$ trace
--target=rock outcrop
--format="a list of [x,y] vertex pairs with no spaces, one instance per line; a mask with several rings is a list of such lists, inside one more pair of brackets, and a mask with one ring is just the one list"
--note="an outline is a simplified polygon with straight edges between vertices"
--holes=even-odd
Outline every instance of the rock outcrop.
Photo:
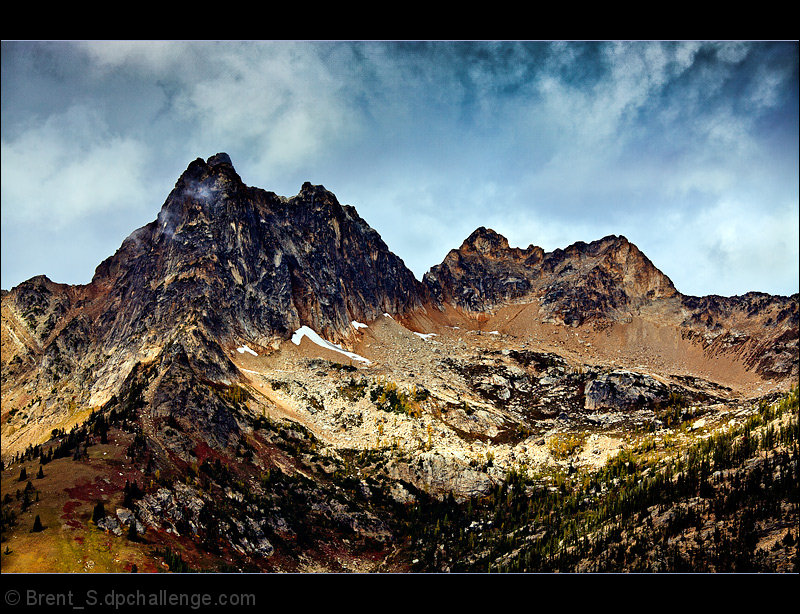
[[601,375],[587,383],[585,389],[585,409],[589,410],[608,409],[635,409],[649,406],[666,401],[669,396],[669,387],[648,375],[624,371],[616,371]]

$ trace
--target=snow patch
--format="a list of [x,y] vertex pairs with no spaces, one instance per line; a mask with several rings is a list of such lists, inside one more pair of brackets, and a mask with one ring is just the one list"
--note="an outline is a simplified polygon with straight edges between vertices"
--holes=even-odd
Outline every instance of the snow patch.
[[392,318],[393,319],[391,315],[390,314],[385,312],[383,315],[386,317]]
[[299,346],[303,337],[308,337],[310,341],[326,349],[331,350],[344,355],[354,360],[362,361],[367,364],[371,364],[369,360],[357,354],[345,350],[340,346],[325,340],[317,334],[314,330],[307,326],[302,326],[294,333],[291,340],[294,344]]
[[498,332],[500,331],[489,331],[488,334],[497,335],[501,334]]
[[366,328],[367,326],[366,324],[358,322],[354,320],[354,321],[351,322],[352,326],[357,330],[361,328]]
[[255,356],[258,356],[258,354],[246,345],[242,345],[244,346],[237,348],[237,350],[241,355],[245,352],[247,352]]
[[434,333],[422,333],[414,332],[414,334],[425,340],[430,339],[431,337],[438,336]]

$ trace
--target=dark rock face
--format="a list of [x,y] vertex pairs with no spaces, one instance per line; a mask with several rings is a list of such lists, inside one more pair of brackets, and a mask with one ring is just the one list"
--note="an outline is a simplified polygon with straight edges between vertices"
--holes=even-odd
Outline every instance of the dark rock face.
[[45,276],[41,275],[32,278],[16,287],[14,297],[14,306],[16,311],[27,326],[37,344],[44,344],[48,339],[64,316],[70,309],[72,305],[72,298],[69,286],[54,283]]
[[351,319],[370,320],[384,312],[399,313],[422,305],[424,290],[399,258],[390,252],[377,233],[360,218],[353,207],[341,206],[334,195],[322,187],[305,183],[297,196],[288,199],[243,184],[225,154],[216,154],[206,163],[199,159],[190,164],[167,199],[156,221],[132,234],[115,255],[98,267],[93,284],[113,283],[115,298],[126,297],[124,320],[115,318],[121,326],[144,332],[166,317],[197,322],[220,339],[249,338],[266,344],[271,338],[286,338],[303,324],[332,339],[341,339],[349,333]]
[[[99,265],[90,286],[80,288],[82,308],[93,311],[93,333],[106,349],[159,335],[163,338],[178,328],[200,327],[222,341],[245,338],[266,344],[273,338],[287,338],[302,325],[308,325],[331,340],[341,340],[351,331],[350,320],[369,321],[385,312],[400,313],[422,306],[427,291],[351,206],[341,206],[334,195],[322,187],[305,183],[297,196],[288,199],[243,184],[226,154],[220,152],[207,161],[195,159],[179,179],[155,221],[133,232],[114,255]],[[40,344],[71,307],[68,292],[42,277],[25,282],[12,291],[14,301]]]
[[451,250],[440,265],[434,267],[422,278],[433,297],[441,303],[450,303],[472,311],[481,311],[500,303],[527,295],[533,288],[533,283],[536,278],[536,266],[541,263],[544,253],[541,248],[531,246],[526,250],[510,248],[506,239],[492,230],[481,227],[471,234],[458,250]]
[[587,383],[585,390],[585,409],[594,410],[606,408],[623,409],[646,407],[666,400],[669,395],[669,387],[647,375],[625,371],[615,371],[610,373],[601,375]]

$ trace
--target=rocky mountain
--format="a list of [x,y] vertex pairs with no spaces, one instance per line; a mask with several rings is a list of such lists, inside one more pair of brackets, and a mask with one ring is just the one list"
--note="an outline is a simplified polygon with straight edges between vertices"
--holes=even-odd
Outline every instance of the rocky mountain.
[[531,245],[527,249],[510,248],[507,239],[492,230],[481,227],[471,234],[457,250],[451,250],[440,265],[433,267],[424,277],[423,281],[440,301],[447,302],[471,311],[486,311],[507,302],[536,299],[543,305],[543,315],[569,325],[577,325],[597,318],[620,319],[642,306],[656,300],[674,297],[678,294],[671,281],[652,264],[648,258],[624,237],[610,236],[588,244],[581,242],[546,254],[542,248]]
[[339,205],[335,196],[322,187],[305,183],[297,196],[288,199],[243,184],[226,154],[216,154],[206,162],[197,158],[183,173],[154,222],[130,235],[118,252],[99,266],[91,286],[115,288],[112,301],[122,307],[100,322],[118,335],[129,335],[129,329],[150,330],[168,316],[183,321],[194,319],[223,342],[245,337],[263,345],[285,337],[304,323],[335,340],[348,336],[352,319],[372,319],[385,312],[395,313],[418,307],[423,301],[420,285],[398,257],[391,253],[375,231],[360,218],[353,207]]
[[588,244],[581,242],[547,253],[540,247],[510,248],[507,239],[492,230],[481,227],[472,233],[457,250],[451,250],[442,262],[425,274],[423,281],[437,300],[476,315],[490,313],[512,304],[536,304],[536,320],[576,327],[585,324],[602,327],[615,323],[627,323],[638,317],[662,327],[674,327],[673,335],[698,341],[709,356],[734,352],[748,367],[767,377],[797,376],[798,296],[786,297],[755,293],[732,297],[694,297],[681,294],[672,283],[637,247],[621,236],[609,236]]
[[352,321],[372,320],[384,313],[407,313],[421,306],[427,295],[424,288],[352,207],[340,205],[335,196],[322,187],[304,183],[298,196],[287,198],[244,185],[227,155],[223,153],[193,161],[178,180],[155,221],[133,232],[115,254],[100,264],[89,285],[74,287],[51,283],[45,276],[36,277],[15,288],[3,298],[3,330],[9,341],[3,352],[4,377],[22,376],[29,396],[57,398],[61,406],[68,395],[77,402],[99,405],[109,400],[136,363],[152,359],[174,344],[185,348],[186,357],[204,378],[231,383],[241,376],[226,356],[226,349],[246,342],[255,348],[270,347],[288,338],[304,324],[334,342],[353,337]]
[[[489,535],[488,514],[472,521],[465,510],[494,501],[536,497],[564,484],[563,475],[589,476],[640,444],[644,435],[658,437],[665,455],[709,428],[727,429],[758,414],[783,429],[788,417],[766,412],[798,379],[798,296],[689,297],[681,294],[640,250],[623,237],[611,236],[547,253],[539,247],[511,248],[504,237],[482,226],[419,281],[359,215],[323,187],[307,183],[290,199],[243,183],[226,153],[189,163],[153,222],[133,232],[85,285],[70,286],[37,276],[2,294],[2,451],[5,473],[46,467],[35,503],[4,478],[4,533],[12,531],[18,548],[62,548],[99,530],[112,537],[100,572],[141,569],[171,568],[314,571],[450,569],[454,555],[427,548],[438,537],[430,532],[460,518],[450,537],[462,548],[472,530]],[[51,531],[27,533],[16,520],[37,509]],[[28,558],[3,558],[3,571],[41,571]],[[476,565],[496,555],[476,552],[464,555]]]

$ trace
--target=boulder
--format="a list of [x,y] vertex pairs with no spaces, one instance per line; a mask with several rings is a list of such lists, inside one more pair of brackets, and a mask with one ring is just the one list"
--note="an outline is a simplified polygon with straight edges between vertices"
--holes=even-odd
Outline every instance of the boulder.
[[669,390],[668,386],[648,375],[622,370],[618,370],[610,373],[601,375],[587,383],[584,394],[585,398],[584,408],[588,410],[609,409],[625,409],[649,407],[658,402],[666,400],[669,396]]

